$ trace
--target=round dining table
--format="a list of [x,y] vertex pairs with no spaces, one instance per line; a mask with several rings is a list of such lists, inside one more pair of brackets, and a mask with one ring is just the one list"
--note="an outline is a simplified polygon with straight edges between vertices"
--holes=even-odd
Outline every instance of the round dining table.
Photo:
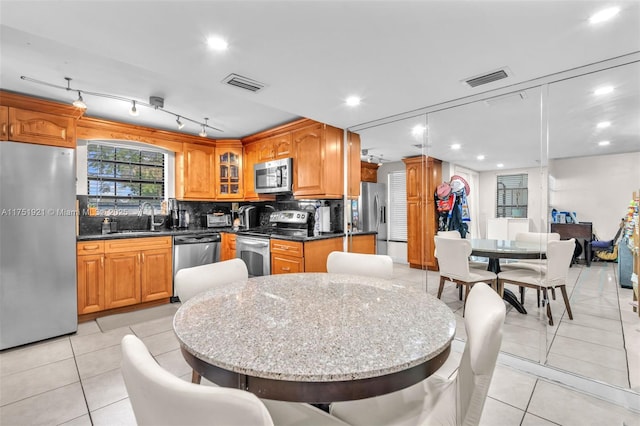
[[[546,258],[546,241],[541,243],[524,241],[485,239],[471,239],[472,256],[484,257],[488,258],[488,265],[487,270],[491,271],[497,274],[500,273],[500,259],[542,259]],[[519,312],[526,315],[527,311],[514,294],[509,289],[503,289],[503,299],[513,306]]]
[[175,314],[173,326],[185,359],[195,372],[220,386],[231,387],[247,390],[262,398],[286,401],[321,404],[372,397],[405,388],[425,379],[442,366],[449,354],[456,327],[456,318],[448,306],[433,296],[413,288],[407,282],[344,274],[320,273],[298,273],[255,277],[203,292],[184,303]]

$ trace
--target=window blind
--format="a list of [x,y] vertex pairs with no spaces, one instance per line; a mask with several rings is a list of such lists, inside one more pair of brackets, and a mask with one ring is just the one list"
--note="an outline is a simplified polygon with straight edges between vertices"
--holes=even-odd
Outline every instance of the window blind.
[[391,172],[388,176],[389,200],[388,213],[389,211],[389,241],[407,242],[407,212],[406,207],[407,203],[406,194],[406,175],[404,171],[398,171],[396,172]]

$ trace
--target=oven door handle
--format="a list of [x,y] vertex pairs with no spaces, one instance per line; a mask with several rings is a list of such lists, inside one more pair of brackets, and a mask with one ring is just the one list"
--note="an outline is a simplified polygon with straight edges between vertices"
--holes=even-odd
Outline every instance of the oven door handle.
[[240,241],[236,243],[239,245],[257,246],[262,247],[268,247],[270,243],[266,242],[262,242],[246,241]]

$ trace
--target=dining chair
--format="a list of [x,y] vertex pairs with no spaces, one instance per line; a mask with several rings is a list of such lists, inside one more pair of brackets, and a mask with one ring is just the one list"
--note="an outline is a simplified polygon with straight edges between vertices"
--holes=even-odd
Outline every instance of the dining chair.
[[307,404],[287,403],[270,404],[275,408],[271,412],[263,401],[250,392],[238,389],[213,386],[200,386],[184,381],[162,368],[154,359],[143,342],[136,336],[130,334],[123,337],[121,342],[122,358],[121,370],[134,414],[138,425],[170,425],[181,426],[214,424],[243,426],[248,425],[264,426],[281,425],[345,425],[342,421],[321,410]]
[[236,281],[244,280],[248,279],[248,272],[245,262],[238,258],[232,259],[204,265],[181,269],[176,273],[174,281],[176,292],[181,302],[184,303],[194,296],[216,286],[227,284]]
[[380,255],[356,253],[338,251],[334,251],[328,254],[326,266],[329,273],[342,273],[359,275],[375,277],[387,279],[391,279],[393,275],[393,261],[391,257],[387,255]]
[[[455,231],[438,231],[436,235],[440,237],[447,238],[457,239],[461,239],[461,235],[460,235],[459,231],[453,230]],[[488,262],[482,262],[469,260],[469,266],[473,268],[488,269]],[[434,256],[437,257],[437,253],[434,252]]]
[[[519,232],[514,237],[516,242],[527,242],[532,243],[545,244],[549,241],[559,241],[561,237],[559,233],[548,233],[526,232]],[[520,259],[515,262],[501,264],[501,270],[511,270],[519,268],[523,268],[538,271],[542,271],[546,270],[546,260],[542,259]]]
[[500,349],[502,338],[502,330],[506,312],[504,301],[485,283],[476,283],[469,293],[467,311],[464,320],[467,338],[464,350],[457,370],[450,379],[434,375],[425,380],[405,389],[381,396],[354,401],[337,402],[330,405],[330,413],[350,424],[367,426],[380,425],[478,425],[480,420]]
[[496,291],[502,294],[500,288],[497,284],[496,274],[490,271],[469,267],[469,257],[472,251],[471,243],[467,240],[463,239],[454,239],[435,236],[436,257],[438,261],[440,277],[439,286],[437,296],[440,300],[446,282],[449,281],[464,287],[463,308],[463,315],[466,304],[466,300],[472,285],[478,282],[485,281],[489,281]]
[[551,291],[554,300],[555,298],[555,288],[560,288],[569,318],[573,319],[572,313],[566,289],[566,285],[575,247],[575,239],[555,241],[548,241],[546,251],[547,263],[546,270],[516,269],[498,273],[498,285],[501,289],[508,283],[520,286],[521,302],[524,306],[524,288],[531,288],[536,290],[538,295],[538,307],[540,307],[540,291],[543,296],[542,303],[546,308],[549,325],[553,326],[553,318],[549,301],[548,292]]

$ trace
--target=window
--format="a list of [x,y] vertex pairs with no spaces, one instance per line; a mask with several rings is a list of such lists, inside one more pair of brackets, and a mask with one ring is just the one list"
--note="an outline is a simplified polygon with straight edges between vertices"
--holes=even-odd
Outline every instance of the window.
[[158,213],[161,208],[161,203],[165,197],[165,154],[158,150],[101,143],[88,143],[87,148],[87,166],[88,202],[101,210],[108,209],[137,213],[142,203],[150,202]]
[[515,174],[513,175],[501,175],[497,176],[496,207],[496,217],[527,218],[528,196],[528,174]]
[[389,240],[407,242],[407,215],[406,206],[407,202],[406,197],[406,175],[404,171],[401,172],[392,172],[388,175],[389,199]]

